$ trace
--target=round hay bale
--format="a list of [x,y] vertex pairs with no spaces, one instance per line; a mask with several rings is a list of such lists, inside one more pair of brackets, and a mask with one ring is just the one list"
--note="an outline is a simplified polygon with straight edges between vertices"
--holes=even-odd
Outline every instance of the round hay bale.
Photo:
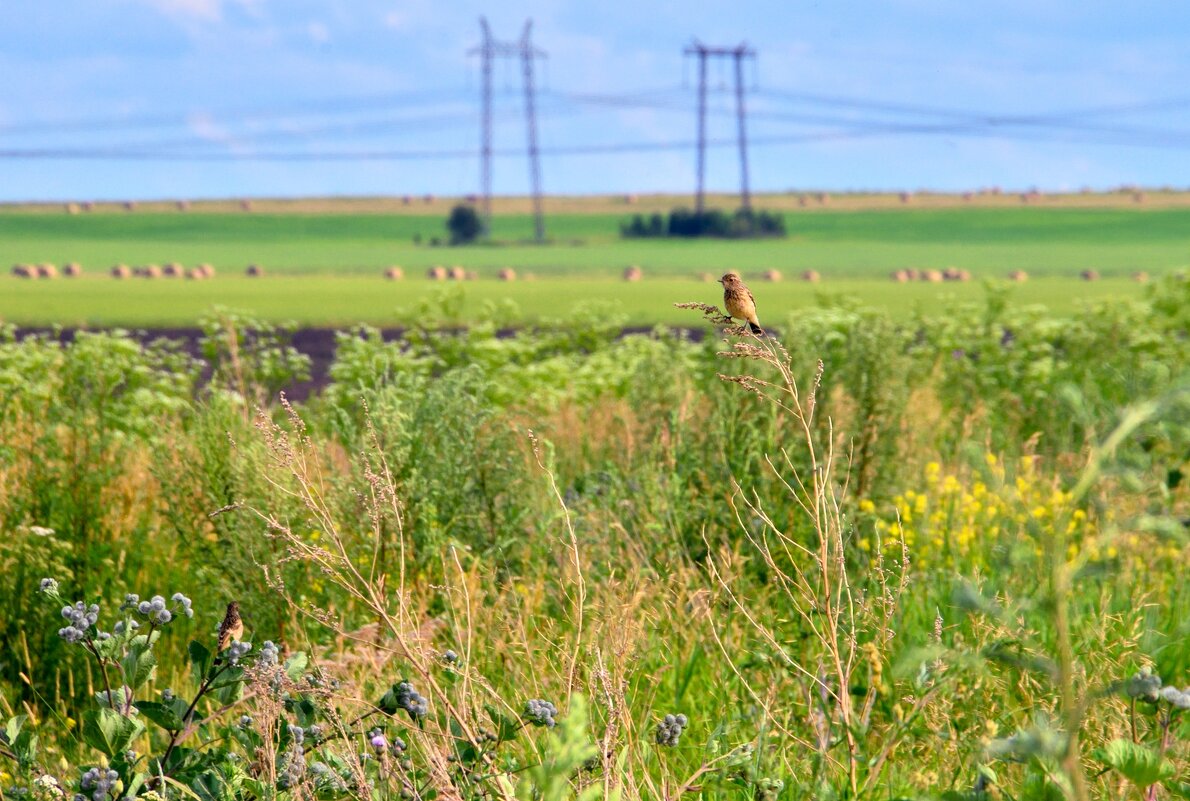
[[968,191],[962,193],[962,200],[966,202],[972,201],[974,196],[972,192]]
[[441,281],[446,279],[447,275],[447,271],[445,267],[437,265],[427,269],[427,279],[434,281]]
[[470,193],[465,196],[465,202],[474,204],[478,202],[479,198],[478,194]]
[[625,203],[628,205],[634,205],[638,203],[639,199],[637,194],[627,194],[624,198]]
[[58,275],[58,271],[55,265],[51,263],[42,263],[37,266],[37,277],[41,278],[50,279],[56,278]]
[[190,269],[185,272],[185,278],[188,280],[205,280],[209,277],[200,264],[200,266]]
[[189,210],[191,205],[189,201],[185,200],[178,200],[175,204],[177,210],[181,212],[185,212]]
[[899,269],[890,274],[891,280],[897,283],[906,283],[910,281],[910,279],[908,271],[903,269]]
[[261,265],[255,264],[251,264],[247,266],[245,273],[249,277],[264,277],[264,269]]
[[998,196],[1002,194],[1002,189],[998,186],[993,186],[988,189],[990,194],[994,196]]
[[1146,196],[1144,192],[1137,191],[1133,194],[1132,198],[1135,203],[1140,204],[1144,204],[1146,201]]
[[90,201],[86,201],[81,204],[82,210],[86,212],[90,212],[94,210],[94,203]]
[[435,196],[431,193],[425,194],[423,199],[425,204],[431,204],[434,202]]
[[157,264],[149,264],[140,268],[140,277],[148,279],[156,279],[162,277],[162,270]]
[[905,191],[899,192],[899,199],[901,204],[909,204],[912,200],[912,194]]
[[798,203],[799,207],[806,207],[808,204],[808,199],[804,196],[799,196]]
[[120,280],[128,279],[133,274],[129,267],[123,264],[117,264],[110,268],[109,274],[113,278]]
[[455,265],[450,268],[447,273],[447,278],[451,280],[466,280],[466,271],[461,265]]
[[163,266],[162,271],[163,276],[170,278],[182,278],[185,274],[185,268],[180,263],[170,262]]
[[82,272],[81,265],[77,262],[70,262],[63,265],[62,273],[66,277],[73,278],[81,276]]
[[630,265],[624,269],[622,276],[623,280],[627,282],[638,282],[642,280],[643,276],[643,271],[638,265]]
[[469,270],[465,274],[465,280],[470,281],[476,281],[479,279],[479,275],[477,271]]
[[962,271],[955,267],[951,266],[942,271],[943,280],[948,281],[958,281],[961,277]]
[[920,277],[920,271],[915,268],[906,268],[904,272],[908,280],[913,281],[917,281]]
[[1140,283],[1147,283],[1149,280],[1149,274],[1144,271],[1137,271],[1132,273],[1131,277],[1133,281]]
[[65,204],[65,211],[71,215],[75,215],[79,213],[80,209],[79,204],[72,202]]
[[924,270],[919,272],[919,280],[931,283],[939,283],[944,280],[942,272],[937,270]]
[[402,268],[394,265],[387,268],[385,271],[384,275],[387,280],[394,281],[401,280],[405,277]]
[[780,282],[783,278],[782,274],[777,270],[773,269],[769,269],[764,271],[761,276],[763,281],[770,282]]
[[968,270],[963,269],[958,271],[956,278],[954,280],[961,282],[970,282],[972,275]]
[[135,201],[124,201],[123,206],[124,210],[128,212],[132,212],[136,210],[137,205]]
[[817,195],[818,202],[822,205],[829,205],[830,201],[830,197],[829,193],[823,192],[819,192]]
[[24,264],[14,264],[11,269],[11,273],[14,277],[28,279],[32,278],[36,276],[36,271],[28,265]]
[[412,202],[412,195],[404,194],[401,199],[402,205],[409,206]]
[[211,264],[207,263],[200,263],[195,269],[202,272],[206,278],[213,278],[215,275],[215,270]]
[[1026,271],[1022,270],[1012,270],[1008,276],[1009,280],[1016,282],[1024,282],[1028,280],[1028,275]]
[[1019,199],[1022,204],[1028,204],[1030,201],[1030,195],[1027,193],[1019,193]]
[[253,209],[253,204],[251,200],[246,199],[242,199],[239,203],[240,209],[245,212],[251,212]]
[[805,282],[818,283],[821,279],[820,274],[814,270],[805,270],[800,275],[801,280]]
[[1093,269],[1088,269],[1081,270],[1079,275],[1082,280],[1087,281],[1095,281],[1099,280],[1100,276],[1099,272]]
[[506,267],[499,270],[498,275],[498,280],[506,282],[516,281],[517,275],[514,269],[510,267]]

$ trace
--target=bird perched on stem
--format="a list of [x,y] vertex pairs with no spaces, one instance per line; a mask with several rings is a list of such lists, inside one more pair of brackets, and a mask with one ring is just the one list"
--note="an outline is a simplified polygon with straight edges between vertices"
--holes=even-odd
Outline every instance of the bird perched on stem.
[[244,632],[244,627],[237,602],[233,601],[228,604],[225,616],[218,630],[218,646],[215,653],[221,652],[230,647],[232,643],[241,639]]
[[760,337],[765,333],[759,325],[754,297],[751,292],[735,272],[728,272],[719,279],[724,288],[724,303],[728,314],[732,317],[746,321],[752,333]]

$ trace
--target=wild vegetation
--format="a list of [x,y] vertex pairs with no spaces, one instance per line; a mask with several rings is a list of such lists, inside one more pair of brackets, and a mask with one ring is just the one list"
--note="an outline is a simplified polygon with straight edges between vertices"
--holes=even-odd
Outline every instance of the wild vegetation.
[[[1141,301],[1101,302],[1061,318],[1007,303],[1003,294],[902,319],[837,299],[783,321],[780,339],[756,339],[732,327],[699,343],[665,331],[622,338],[622,319],[596,303],[562,325],[497,337],[505,321],[495,303],[460,331],[456,293],[422,304],[405,341],[386,342],[370,327],[341,333],[330,386],[299,407],[278,392],[307,368],[283,329],[229,310],[206,318],[202,364],[165,342],[143,347],[119,332],[79,333],[73,342],[0,334],[0,712],[0,789],[6,798],[485,798],[1161,798],[1190,793],[1190,612],[1187,463],[1190,446],[1190,282],[1169,277]],[[239,600],[247,627],[241,644],[217,653],[215,629],[229,600]]]

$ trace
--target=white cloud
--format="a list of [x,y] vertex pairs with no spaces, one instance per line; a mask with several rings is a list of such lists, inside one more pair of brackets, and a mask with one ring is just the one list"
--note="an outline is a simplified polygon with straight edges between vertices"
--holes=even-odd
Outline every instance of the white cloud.
[[307,33],[311,40],[318,44],[326,43],[330,38],[330,33],[328,28],[324,23],[316,21],[310,21],[307,26]]
[[409,20],[408,15],[399,11],[391,11],[384,16],[382,21],[385,27],[395,30],[401,30],[407,27]]

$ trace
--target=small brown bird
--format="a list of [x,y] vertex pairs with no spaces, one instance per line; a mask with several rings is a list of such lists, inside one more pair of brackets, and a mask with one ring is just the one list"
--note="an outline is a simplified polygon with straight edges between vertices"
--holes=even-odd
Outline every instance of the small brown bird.
[[724,288],[724,302],[727,312],[731,317],[741,319],[747,322],[752,333],[760,337],[765,333],[759,325],[754,297],[749,289],[733,271],[722,276],[720,282]]
[[218,630],[218,645],[216,653],[224,651],[235,641],[239,641],[245,631],[237,602],[233,601],[228,604],[225,616]]

